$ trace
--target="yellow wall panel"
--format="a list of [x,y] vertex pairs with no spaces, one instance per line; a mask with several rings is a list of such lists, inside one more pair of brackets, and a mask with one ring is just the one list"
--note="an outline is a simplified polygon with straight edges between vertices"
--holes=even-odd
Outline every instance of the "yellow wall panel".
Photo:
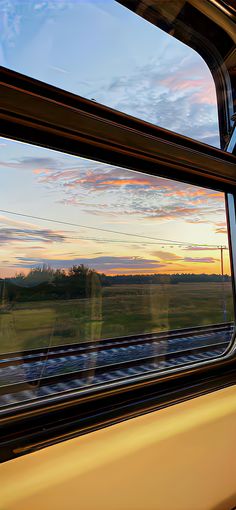
[[218,510],[231,509],[236,503],[236,387],[231,387],[118,424],[36,452],[5,463],[0,466],[0,510],[142,510]]

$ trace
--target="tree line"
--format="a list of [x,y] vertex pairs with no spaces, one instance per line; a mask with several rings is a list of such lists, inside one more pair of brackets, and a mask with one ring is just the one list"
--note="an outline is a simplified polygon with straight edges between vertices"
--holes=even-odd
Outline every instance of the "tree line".
[[[99,274],[96,271],[81,264],[82,265],[74,265],[66,271],[62,269],[55,270],[47,266],[38,267],[31,269],[27,275],[21,273],[12,278],[0,279],[0,295],[2,303],[7,302],[52,300],[63,299],[73,299],[95,297],[101,294],[101,288],[105,286],[120,285],[167,284],[213,282],[222,282],[222,275],[216,274],[196,274],[192,273],[160,274],[143,275],[139,274],[125,275],[113,275]],[[230,281],[230,275],[224,275],[224,281]]]
[[115,275],[113,276],[101,275],[102,284],[106,286],[112,285],[123,284],[169,284],[188,283],[215,282],[222,282],[222,280],[226,281],[230,281],[231,277],[228,275],[224,275],[223,279],[221,274],[209,274],[201,273],[203,274],[187,273],[178,273],[174,274],[160,274],[142,275],[138,274],[130,275]]

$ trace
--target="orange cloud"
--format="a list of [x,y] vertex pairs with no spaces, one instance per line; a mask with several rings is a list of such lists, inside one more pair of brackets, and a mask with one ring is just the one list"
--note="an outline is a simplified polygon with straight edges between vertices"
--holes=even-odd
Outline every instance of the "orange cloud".
[[174,75],[169,76],[161,80],[160,81],[161,84],[167,87],[173,91],[176,91],[202,87],[204,83],[203,79],[185,79],[183,78],[183,74],[179,72]]
[[186,79],[185,74],[181,71],[180,71],[174,75],[168,76],[162,79],[159,83],[167,88],[173,92],[181,92],[192,91],[191,99],[191,103],[205,104],[212,105],[216,105],[216,93],[214,87],[212,87],[212,83],[204,76],[200,78]]
[[172,252],[171,252],[161,251],[161,250],[159,251],[152,252],[153,255],[158,257],[160,259],[166,261],[173,261],[181,259],[181,257]]
[[205,85],[204,90],[202,90],[193,94],[192,98],[194,102],[201,104],[205,104],[214,105],[216,104],[216,95],[214,90],[210,84],[206,87]]
[[216,223],[215,233],[218,234],[227,234],[228,230],[227,232],[227,226],[226,222],[218,222],[220,223]]
[[39,169],[34,169],[33,172],[35,174],[39,174],[39,175],[43,173],[44,174],[49,174],[50,172],[50,170],[41,168],[37,168]]

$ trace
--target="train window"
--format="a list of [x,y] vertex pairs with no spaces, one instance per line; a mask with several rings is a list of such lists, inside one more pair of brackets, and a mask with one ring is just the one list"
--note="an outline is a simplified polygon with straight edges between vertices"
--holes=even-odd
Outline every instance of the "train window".
[[[9,2],[2,2],[2,18],[0,56],[0,62],[3,66],[69,91],[138,118],[214,146],[219,147],[219,135],[215,86],[212,76],[205,62],[194,50],[113,0],[65,1],[51,0],[47,2],[13,0]],[[171,9],[178,11],[184,2],[172,2]]]
[[0,404],[4,407],[16,403],[70,390],[94,386],[151,372],[158,373],[188,364],[198,363],[221,356],[230,343],[234,318],[224,193],[130,170],[6,139],[1,139],[1,185],[0,236],[2,250],[0,270]]

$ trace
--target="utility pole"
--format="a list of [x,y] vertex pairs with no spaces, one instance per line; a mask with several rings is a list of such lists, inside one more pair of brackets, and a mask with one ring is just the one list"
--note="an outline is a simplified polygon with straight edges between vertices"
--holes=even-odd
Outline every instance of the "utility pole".
[[219,248],[221,253],[221,273],[223,280],[224,278],[224,265],[223,254],[223,250],[227,248],[223,246],[219,246],[221,247]]

